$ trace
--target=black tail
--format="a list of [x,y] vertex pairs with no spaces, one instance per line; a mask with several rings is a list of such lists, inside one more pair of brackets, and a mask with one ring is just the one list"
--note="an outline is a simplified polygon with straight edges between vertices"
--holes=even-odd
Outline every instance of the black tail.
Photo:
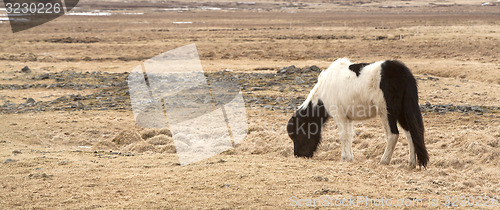
[[402,128],[410,132],[416,155],[420,166],[426,167],[429,159],[424,140],[424,127],[419,105],[418,102],[418,92],[416,80],[409,69],[401,62],[393,60],[387,60],[382,65],[382,75],[380,87],[384,93],[384,97],[387,104],[388,116],[389,124],[391,128],[391,132],[395,134],[399,133],[396,124],[396,120],[400,124]]
[[[417,86],[415,82],[415,84],[410,84],[405,91],[403,99],[402,115],[401,115],[406,123],[406,126],[402,126],[404,129],[409,131],[411,135],[413,144],[415,148],[415,152],[420,166],[426,167],[429,160],[427,151],[424,140],[424,128],[423,121],[418,102]],[[402,125],[401,120],[400,123]]]

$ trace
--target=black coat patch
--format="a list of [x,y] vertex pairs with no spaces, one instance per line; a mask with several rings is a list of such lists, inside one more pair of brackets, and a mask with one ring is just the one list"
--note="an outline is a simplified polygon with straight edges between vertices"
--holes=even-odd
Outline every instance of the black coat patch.
[[419,161],[419,165],[426,167],[429,158],[424,139],[424,126],[419,104],[418,103],[418,90],[416,80],[409,69],[402,62],[394,60],[388,60],[381,64],[381,74],[380,89],[382,90],[387,107],[387,118],[391,133],[395,134],[399,134],[397,123],[399,123],[403,129],[410,132],[415,149],[416,155]]
[[359,63],[357,64],[353,64],[349,66],[349,69],[357,74],[355,75],[358,76],[359,76],[360,72],[362,69],[364,67],[370,64],[371,63]]

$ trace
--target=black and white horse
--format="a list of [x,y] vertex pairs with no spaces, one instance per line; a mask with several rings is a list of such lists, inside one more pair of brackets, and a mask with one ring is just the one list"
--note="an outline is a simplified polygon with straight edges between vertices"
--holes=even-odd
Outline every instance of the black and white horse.
[[417,157],[419,166],[426,166],[429,159],[424,140],[424,126],[418,102],[418,94],[416,81],[409,69],[401,62],[394,60],[388,60],[371,63],[361,63],[357,64],[351,63],[346,57],[333,62],[330,67],[319,75],[317,83],[311,91],[307,98],[290,119],[287,126],[287,131],[294,144],[294,155],[300,157],[312,157],[321,139],[321,131],[324,124],[329,118],[333,118],[339,130],[342,151],[341,152],[341,161],[353,161],[352,144],[354,135],[352,121],[357,120],[362,120],[379,116],[385,129],[387,141],[385,151],[380,162],[382,164],[389,164],[399,135],[397,123],[403,128],[409,147],[409,166],[415,169]]

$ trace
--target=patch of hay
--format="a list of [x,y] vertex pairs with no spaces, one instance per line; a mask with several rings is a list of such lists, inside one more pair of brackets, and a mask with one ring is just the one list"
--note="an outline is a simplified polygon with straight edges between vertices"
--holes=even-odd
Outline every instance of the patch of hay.
[[334,161],[338,161],[341,157],[341,150],[339,149],[332,149],[334,150],[318,151],[317,151],[314,157],[314,159],[323,160]]
[[172,137],[170,137],[166,135],[161,134],[156,136],[155,136],[151,138],[147,139],[147,143],[154,145],[166,145],[170,144],[173,145],[173,141]]
[[293,147],[282,147],[281,149],[280,147],[279,153],[281,156],[286,157],[292,157],[294,154]]
[[486,152],[487,152],[487,150],[486,145],[480,144],[477,142],[472,142],[465,146],[463,150],[473,154],[476,155],[482,154]]
[[112,142],[119,145],[128,145],[138,141],[142,141],[142,139],[140,135],[135,131],[127,130],[123,130],[116,136],[112,139]]
[[492,139],[487,142],[487,145],[492,147],[495,148],[499,147],[500,145],[500,137],[499,135],[498,139]]
[[94,149],[99,150],[114,150],[118,149],[116,144],[108,140],[104,140],[99,142],[94,145],[93,146]]
[[384,152],[385,148],[385,143],[376,143],[376,145],[371,145],[370,147],[366,148],[364,152],[363,153],[366,157],[368,159],[377,157],[381,157]]
[[154,151],[155,149],[156,148],[152,145],[144,141],[137,141],[139,142],[135,142],[126,146],[121,149],[122,152],[128,152],[143,153],[149,151]]
[[289,145],[293,148],[293,144],[291,141],[284,144],[282,136],[277,135],[276,132],[270,131],[262,131],[260,132],[253,132],[247,135],[246,140],[241,143],[237,148],[237,152],[243,152],[253,154],[266,154],[274,152],[280,153],[286,148],[282,145]]
[[497,149],[494,149],[484,158],[482,162],[485,163],[494,163],[496,166],[500,161],[497,160],[500,158],[500,148],[495,148]]
[[176,149],[174,145],[172,144],[168,144],[170,145],[159,145],[155,147],[155,151],[159,153],[176,153]]
[[157,135],[157,131],[154,129],[147,129],[143,131],[140,134],[142,139],[146,140],[153,137]]
[[165,135],[171,137],[172,137],[172,134],[170,130],[166,128],[161,128],[163,129],[158,129],[158,131],[157,129],[158,135]]
[[360,135],[359,138],[360,139],[371,139],[375,138],[375,135],[371,133],[364,133]]
[[182,142],[177,145],[178,149],[177,150],[170,132],[168,129],[146,129],[140,133],[133,130],[124,130],[117,134],[114,138],[103,141],[97,143],[92,146],[98,150],[115,150],[123,152],[136,153],[152,152],[163,153],[176,153],[177,151],[188,150],[190,146]]
[[163,135],[167,136],[172,137],[172,135],[169,129],[165,128],[161,128],[163,129],[147,129],[141,132],[140,134],[142,138],[142,139],[146,140],[148,139],[159,135]]

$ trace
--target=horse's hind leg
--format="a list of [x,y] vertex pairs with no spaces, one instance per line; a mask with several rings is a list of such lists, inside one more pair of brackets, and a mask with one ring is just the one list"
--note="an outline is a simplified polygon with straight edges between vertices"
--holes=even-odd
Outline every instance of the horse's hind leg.
[[404,130],[406,138],[408,142],[409,152],[409,167],[411,168],[415,168],[416,166],[416,158],[415,149],[411,135],[409,131],[405,130]]
[[348,161],[348,162],[353,160],[352,144],[354,135],[352,121],[348,120],[343,121],[345,122],[337,123],[339,129],[339,133],[341,144],[342,151],[341,152],[341,161]]
[[380,162],[382,164],[389,164],[397,141],[399,133],[397,126],[397,120],[389,115],[388,115],[380,117],[382,118],[382,123],[386,132],[386,136],[387,142],[384,153]]

